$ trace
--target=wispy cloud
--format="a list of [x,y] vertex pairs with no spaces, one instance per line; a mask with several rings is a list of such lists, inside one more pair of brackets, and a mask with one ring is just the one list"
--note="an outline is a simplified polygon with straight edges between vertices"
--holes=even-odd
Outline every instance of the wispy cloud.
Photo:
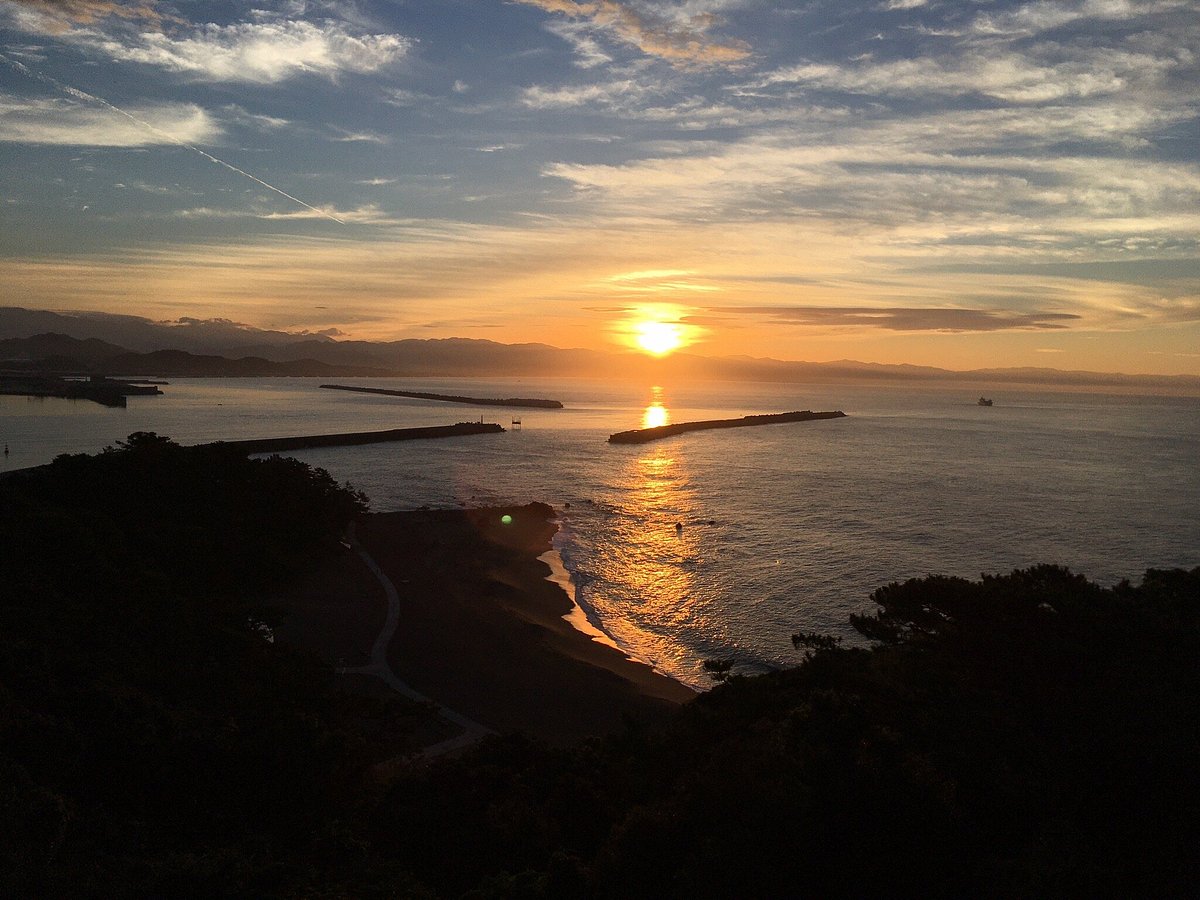
[[[1177,215],[1194,221],[1200,204],[1200,168],[1186,163],[1140,162],[1136,166],[1120,156],[1063,156],[1047,160],[989,146],[988,137],[1003,147],[1003,118],[996,119],[989,136],[987,116],[959,121],[949,114],[922,119],[843,128],[802,137],[787,129],[684,154],[666,154],[618,165],[557,163],[546,168],[547,175],[568,180],[593,200],[616,211],[680,219],[701,215],[735,219],[815,217],[887,227],[924,223],[946,238],[961,228],[1000,228],[1012,238],[1016,228],[1043,233],[1059,224],[1067,230],[1088,215],[1116,230],[1151,232],[1155,221],[1167,224]],[[1018,118],[1013,140],[1022,139]]]
[[157,22],[161,20],[156,0],[142,0],[138,2],[115,2],[111,0],[6,0],[6,4],[31,29],[53,32],[66,30],[78,24],[89,24],[111,18]]
[[1117,49],[1092,48],[1072,50],[1055,47],[1025,52],[992,49],[940,56],[877,62],[868,60],[850,65],[805,63],[773,71],[755,83],[759,87],[786,84],[860,94],[891,96],[912,96],[976,94],[1013,103],[1042,103],[1115,94],[1134,88],[1159,85],[1167,71],[1191,61]]
[[340,209],[333,206],[324,206],[295,210],[279,211],[259,207],[244,209],[205,207],[195,207],[173,211],[168,217],[179,219],[217,219],[221,220],[244,219],[257,219],[267,221],[284,221],[334,219],[344,224],[394,224],[398,221],[382,211],[377,205],[370,204],[351,209]]
[[152,127],[143,127],[130,118],[114,114],[110,110],[63,99],[29,100],[0,94],[0,141],[12,143],[112,147],[132,147],[184,143],[211,143],[222,133],[219,125],[205,110],[193,104],[164,104],[129,108],[132,115]]
[[352,34],[339,22],[281,21],[224,25],[208,24],[181,36],[146,31],[127,43],[108,37],[81,36],[80,42],[105,53],[113,60],[151,65],[198,80],[209,81],[276,83],[305,73],[333,77],[342,72],[372,72],[403,58],[411,45],[405,37],[392,34]]
[[264,131],[273,131],[281,129],[291,124],[289,120],[285,118],[253,113],[236,104],[227,104],[222,110],[225,119],[236,124]]
[[396,88],[388,88],[382,93],[382,98],[385,103],[402,108],[416,106],[436,100],[432,95],[406,89]]
[[981,13],[972,20],[970,31],[977,35],[1030,36],[1082,21],[1111,22],[1125,22],[1161,13],[1195,8],[1189,0],[1035,0],[1005,11]]
[[187,22],[177,18],[159,19],[152,4],[120,4],[81,0],[68,0],[67,4],[22,2],[9,11],[11,24],[23,31],[55,35],[59,40],[115,61],[153,66],[194,81],[213,82],[278,83],[307,73],[335,79],[341,73],[375,72],[402,59],[412,47],[409,38],[398,34],[365,32],[343,20],[332,18],[309,20],[261,10],[255,20],[227,24]]
[[[647,55],[663,59],[677,65],[710,65],[735,63],[749,57],[750,46],[741,40],[715,38],[709,34],[718,21],[711,7],[722,5],[709,3],[659,4],[602,0],[514,0],[581,23],[595,33],[635,47]],[[572,43],[587,63],[595,66],[604,55],[585,30],[573,29],[558,33]]]
[[347,143],[365,143],[386,144],[390,142],[390,138],[386,135],[370,131],[354,131],[332,126],[334,132],[333,141]]
[[650,90],[645,84],[633,79],[611,81],[553,88],[537,85],[526,88],[521,95],[521,101],[525,106],[536,109],[568,108],[590,104],[612,107],[625,104],[644,96]]
[[585,69],[591,69],[613,61],[612,56],[604,50],[589,23],[570,20],[548,22],[546,29],[571,45],[574,52],[576,66]]
[[1081,319],[1080,315],[1045,311],[1021,313],[1006,310],[953,308],[793,307],[714,307],[712,312],[761,317],[781,324],[826,327],[866,328],[910,332],[985,332],[1019,330],[1060,330]]

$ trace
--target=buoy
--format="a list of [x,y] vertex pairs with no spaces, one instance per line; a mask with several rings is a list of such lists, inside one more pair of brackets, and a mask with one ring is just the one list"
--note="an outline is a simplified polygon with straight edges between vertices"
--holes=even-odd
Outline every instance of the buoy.
[[683,530],[683,525],[680,521],[675,524],[675,528],[678,532]]

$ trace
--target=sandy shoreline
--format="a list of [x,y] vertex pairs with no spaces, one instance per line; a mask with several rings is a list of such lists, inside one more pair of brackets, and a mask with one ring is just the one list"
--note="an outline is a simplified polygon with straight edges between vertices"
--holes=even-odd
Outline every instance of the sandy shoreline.
[[[357,521],[357,539],[393,583],[400,602],[399,627],[388,649],[388,661],[398,678],[439,703],[499,732],[523,732],[561,745],[621,728],[626,719],[648,720],[695,696],[692,690],[578,630],[565,618],[575,606],[560,585],[550,580],[550,566],[540,557],[552,550],[554,510],[542,503],[524,506],[467,510],[429,510],[368,514]],[[335,664],[354,665],[366,655],[381,616],[382,592],[349,556],[317,579],[319,590],[307,589],[308,602],[286,602],[290,620],[279,632],[282,639],[307,646]]]

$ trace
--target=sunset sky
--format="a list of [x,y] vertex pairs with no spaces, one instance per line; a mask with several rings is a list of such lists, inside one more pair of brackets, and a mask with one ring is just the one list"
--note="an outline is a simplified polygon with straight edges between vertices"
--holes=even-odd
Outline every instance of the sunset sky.
[[1200,375],[1200,15],[1193,0],[872,0],[679,0],[292,0],[285,2],[0,1],[0,305],[121,312],[163,319],[220,317],[260,327],[379,339],[456,336],[598,348],[637,342],[649,325],[699,353],[977,367],[1021,366]]

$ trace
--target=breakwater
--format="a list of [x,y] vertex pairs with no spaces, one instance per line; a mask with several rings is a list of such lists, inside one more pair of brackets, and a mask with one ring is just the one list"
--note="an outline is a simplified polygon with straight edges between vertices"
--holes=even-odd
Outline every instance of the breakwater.
[[140,382],[134,383],[96,376],[84,379],[35,374],[2,374],[0,378],[0,394],[71,399],[85,399],[110,407],[123,408],[127,406],[127,396],[162,395],[162,391],[153,383]]
[[450,425],[407,428],[377,431],[217,442],[222,445],[249,454],[275,453],[314,448],[341,446],[351,446],[398,441],[431,439],[505,432],[504,428],[498,424],[469,422]]
[[634,444],[644,443],[692,431],[745,427],[845,417],[846,413],[839,411],[814,412],[806,410],[772,414],[749,415],[736,419],[710,420],[679,423],[615,433],[608,438],[608,443]]
[[329,384],[322,384],[319,388],[408,398],[460,403],[475,405],[527,408],[562,409],[563,405],[560,401],[548,399],[528,398],[481,398],[465,396],[375,388]]

